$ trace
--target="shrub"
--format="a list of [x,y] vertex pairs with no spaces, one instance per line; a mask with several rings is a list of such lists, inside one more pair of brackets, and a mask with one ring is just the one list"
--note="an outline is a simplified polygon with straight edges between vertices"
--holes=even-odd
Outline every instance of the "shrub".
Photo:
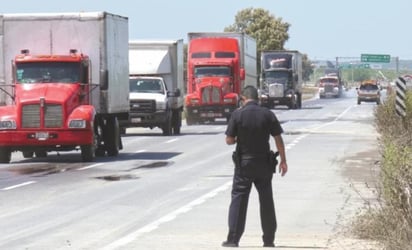
[[404,118],[398,116],[395,111],[395,94],[390,95],[384,103],[375,109],[375,122],[376,128],[380,135],[381,158],[379,195],[379,206],[373,208],[369,207],[364,213],[358,216],[353,229],[356,234],[360,237],[379,241],[384,245],[386,249],[412,249],[411,243],[412,241],[412,93],[409,92],[406,99],[407,113]]

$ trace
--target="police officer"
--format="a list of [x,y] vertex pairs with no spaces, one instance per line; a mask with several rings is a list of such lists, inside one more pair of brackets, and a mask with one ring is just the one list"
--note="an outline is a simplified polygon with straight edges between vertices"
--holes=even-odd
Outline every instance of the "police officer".
[[242,92],[243,107],[233,112],[228,124],[226,132],[226,143],[229,145],[236,144],[236,151],[240,160],[235,168],[232,188],[228,222],[229,226],[229,232],[227,236],[227,240],[221,244],[225,247],[238,247],[239,241],[244,231],[249,197],[252,184],[256,187],[259,196],[261,225],[263,232],[263,247],[274,247],[274,239],[277,226],[272,189],[272,177],[276,166],[271,166],[269,160],[270,142],[269,144],[270,135],[274,138],[276,146],[280,156],[279,172],[283,177],[288,169],[286,161],[285,149],[282,137],[283,130],[274,113],[258,104],[258,92],[256,88],[252,86],[246,86]]

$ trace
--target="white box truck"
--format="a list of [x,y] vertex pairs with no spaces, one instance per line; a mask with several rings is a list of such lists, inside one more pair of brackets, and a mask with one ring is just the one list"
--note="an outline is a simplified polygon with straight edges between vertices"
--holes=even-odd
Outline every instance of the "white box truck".
[[74,13],[0,14],[0,50],[2,55],[0,59],[0,102],[4,105],[0,106],[0,162],[10,162],[12,151],[21,151],[24,157],[46,157],[48,152],[80,149],[82,161],[93,161],[96,155],[101,156],[105,155],[116,156],[122,147],[120,133],[119,120],[128,118],[129,106],[128,69],[128,18],[105,12],[81,12]]
[[183,91],[183,39],[177,40],[131,40],[129,43],[129,75],[130,106],[129,121],[120,123],[123,133],[127,127],[147,127],[152,129],[156,127],[161,128],[163,135],[180,134],[183,108],[183,97],[181,91]]

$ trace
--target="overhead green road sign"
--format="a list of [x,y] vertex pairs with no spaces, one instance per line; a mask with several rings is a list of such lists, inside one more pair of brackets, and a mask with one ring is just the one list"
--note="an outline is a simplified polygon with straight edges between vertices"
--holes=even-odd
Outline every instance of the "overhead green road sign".
[[385,63],[389,63],[391,58],[391,56],[386,54],[361,54],[361,62],[368,62]]

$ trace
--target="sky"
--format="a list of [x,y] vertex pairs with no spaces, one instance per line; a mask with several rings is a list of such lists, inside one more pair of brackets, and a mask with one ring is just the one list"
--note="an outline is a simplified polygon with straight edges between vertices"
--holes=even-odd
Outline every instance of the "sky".
[[0,13],[31,13],[54,12],[103,11],[127,17],[129,21],[129,39],[183,39],[187,42],[187,32],[221,32],[226,27],[234,23],[236,14],[240,11],[247,8],[263,8],[275,16],[290,24],[289,32],[289,39],[285,45],[286,49],[298,50],[308,55],[310,60],[330,60],[360,57],[361,54],[387,54],[400,59],[412,59],[412,0],[343,0],[339,1],[329,0],[193,0],[73,0],[66,1],[46,0],[9,0],[1,2]]

